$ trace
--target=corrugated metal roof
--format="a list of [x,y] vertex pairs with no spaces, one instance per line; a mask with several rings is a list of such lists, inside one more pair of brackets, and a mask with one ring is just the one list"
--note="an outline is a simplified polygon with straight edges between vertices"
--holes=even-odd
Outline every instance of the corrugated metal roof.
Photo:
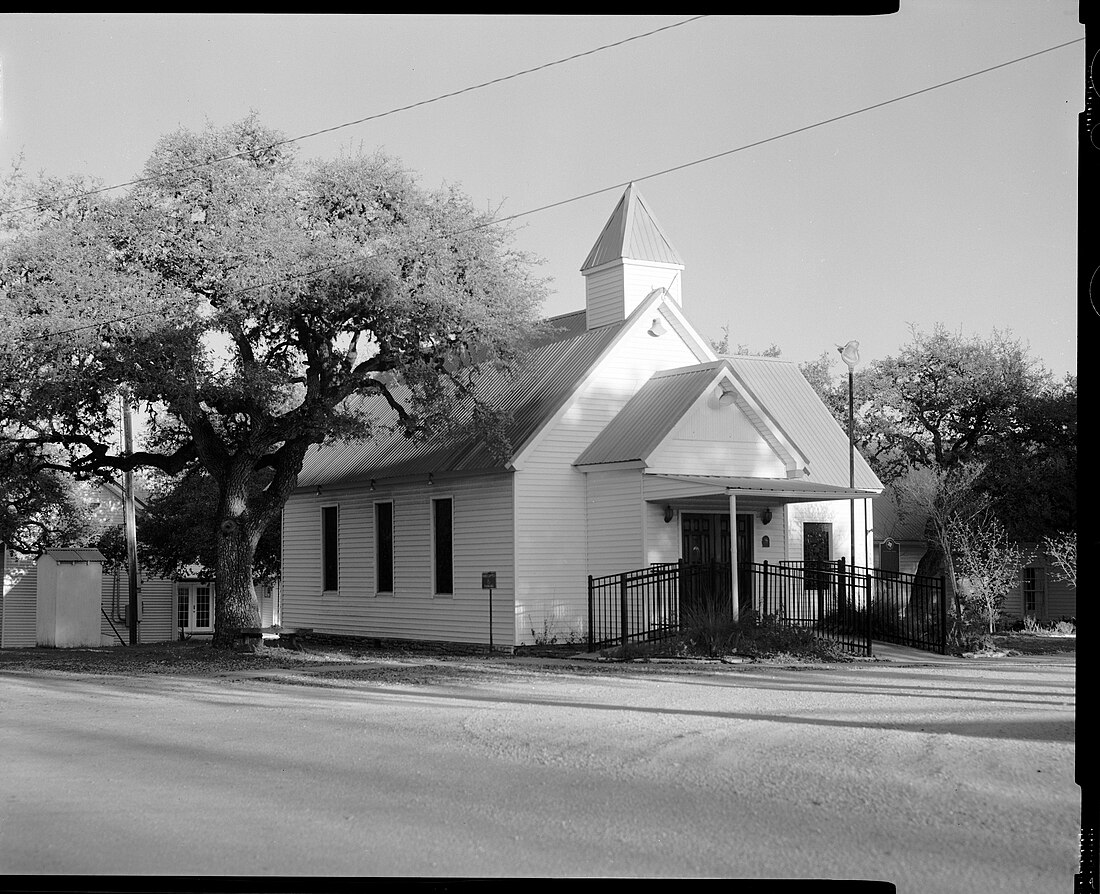
[[655,373],[628,402],[576,460],[577,465],[638,461],[647,458],[683,416],[713,378],[724,361],[716,361],[693,366]]
[[[586,330],[584,310],[547,320],[551,331],[534,345],[517,372],[495,371],[484,375],[478,382],[479,398],[495,409],[512,414],[506,432],[511,445],[518,450],[561,405],[624,326],[625,322]],[[299,487],[310,487],[353,478],[380,478],[433,473],[487,470],[504,468],[477,434],[451,439],[441,438],[426,442],[411,441],[399,433],[382,432],[378,437],[367,441],[339,442],[309,449],[299,476]],[[396,422],[396,413],[379,397],[364,408],[384,427]],[[469,420],[472,404],[460,409],[460,424]]]
[[684,266],[682,260],[632,182],[624,193],[581,268],[582,272],[622,258]]
[[[809,480],[844,487],[849,486],[849,442],[846,430],[842,428],[794,363],[768,358],[743,357],[727,357],[736,376],[751,392],[798,448],[809,457]],[[883,485],[857,450],[855,457],[855,488],[863,490],[881,490]]]
[[[794,364],[773,359],[737,356],[654,374],[581,455],[576,464],[628,462],[646,459],[683,416],[721,369],[726,369],[746,393],[765,410],[774,426],[800,452],[808,458],[809,476],[797,480],[844,488],[849,487],[849,445],[847,436]],[[855,458],[855,487],[862,490],[879,490],[883,486],[857,451]]]
[[904,514],[900,512],[897,499],[891,487],[887,486],[882,494],[874,497],[872,501],[875,540],[883,540],[888,537],[900,542],[926,542],[925,528],[927,520],[926,514],[914,512]]
[[59,548],[46,550],[45,554],[58,563],[99,562],[103,562],[107,560],[99,550],[92,548]]

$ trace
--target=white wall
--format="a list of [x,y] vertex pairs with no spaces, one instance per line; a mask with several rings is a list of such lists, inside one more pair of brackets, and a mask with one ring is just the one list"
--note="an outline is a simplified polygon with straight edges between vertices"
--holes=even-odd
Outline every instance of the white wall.
[[689,410],[648,459],[648,468],[651,473],[738,476],[781,479],[787,477],[785,464],[763,437],[745,413],[737,405],[715,406],[709,392],[700,396]]
[[642,495],[642,474],[640,469],[616,471],[593,471],[586,473],[588,544],[588,574],[596,577],[640,568],[645,565],[644,501]]
[[5,561],[2,585],[3,601],[0,607],[0,648],[11,648],[32,647],[36,646],[37,630],[36,626],[37,576],[34,560],[28,556],[9,553]]
[[[498,588],[493,592],[493,646],[513,646],[515,567],[512,544],[513,514],[512,474],[502,473],[489,476],[448,479],[437,476],[433,487],[419,481],[388,485],[380,481],[374,493],[364,485],[328,488],[320,495],[308,492],[295,493],[285,506],[283,520],[283,576],[280,582],[282,626],[346,635],[488,644],[489,640],[488,592],[481,587],[482,572],[496,571]],[[431,499],[453,498],[454,558],[454,595],[434,595],[431,565]],[[393,500],[394,536],[394,590],[390,595],[376,592],[375,551],[375,502]],[[320,508],[329,505],[339,506],[339,591],[321,592]]]
[[586,516],[587,494],[584,475],[571,464],[655,371],[698,363],[696,356],[676,333],[670,331],[658,339],[646,334],[651,320],[637,320],[607,355],[594,376],[580,388],[573,401],[554,419],[532,450],[524,455],[516,479],[516,641],[528,644],[548,629],[561,638],[583,636],[587,626],[588,535]]
[[[821,522],[832,524],[831,558],[835,560],[841,557],[847,557],[851,553],[850,530],[850,501],[846,500],[826,501],[788,504],[786,531],[788,542],[788,558],[792,560],[803,560],[803,524],[807,522]],[[856,500],[855,509],[856,531],[856,565],[868,566],[868,554],[873,558],[873,552],[869,552],[867,544],[872,543],[873,531],[869,500]],[[864,539],[864,514],[865,504],[867,511],[868,538]]]

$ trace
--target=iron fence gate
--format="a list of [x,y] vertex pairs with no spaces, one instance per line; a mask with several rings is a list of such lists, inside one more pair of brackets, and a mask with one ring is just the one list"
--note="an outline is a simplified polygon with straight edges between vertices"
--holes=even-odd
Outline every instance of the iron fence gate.
[[[870,656],[872,638],[942,653],[946,650],[947,611],[944,580],[887,572],[878,569],[846,566],[844,560],[830,562],[740,563],[738,585],[740,614],[746,618],[768,618],[786,625],[809,629],[850,652]],[[661,639],[680,634],[693,612],[732,604],[732,567],[727,563],[685,564],[656,564],[647,568],[601,577],[589,577],[589,606],[588,645],[590,650],[607,645]]]

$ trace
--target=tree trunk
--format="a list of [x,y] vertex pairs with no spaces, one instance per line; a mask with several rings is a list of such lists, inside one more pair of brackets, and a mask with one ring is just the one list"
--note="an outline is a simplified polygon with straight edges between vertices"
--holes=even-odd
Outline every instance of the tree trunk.
[[253,577],[253,560],[260,533],[251,522],[247,498],[248,488],[243,482],[238,482],[236,487],[224,486],[220,504],[215,576],[216,594],[215,628],[213,642],[214,648],[233,648],[240,640],[240,630],[261,627],[261,614]]

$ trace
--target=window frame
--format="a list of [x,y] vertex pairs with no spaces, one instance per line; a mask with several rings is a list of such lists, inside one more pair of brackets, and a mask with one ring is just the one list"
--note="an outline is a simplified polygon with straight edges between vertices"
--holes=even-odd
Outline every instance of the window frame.
[[[1045,568],[1040,565],[1027,565],[1021,571],[1021,581],[1022,611],[1024,615],[1038,615],[1045,607],[1046,585],[1046,575]],[[1032,602],[1030,608],[1028,605],[1029,595]]]
[[[395,561],[396,545],[395,500],[391,499],[373,501],[374,523],[374,592],[376,596],[380,595],[391,596],[395,593],[396,565]],[[389,589],[381,587],[381,576],[382,566],[380,560],[382,550],[381,531],[379,513],[382,506],[389,506]]]
[[[340,551],[339,547],[340,521],[340,503],[326,503],[319,506],[320,518],[320,590],[322,594],[338,594],[340,590]],[[329,580],[329,557],[328,553],[330,545],[333,552],[332,560],[335,566],[331,569],[335,580]],[[333,529],[331,533],[327,530],[327,522],[330,510],[333,514]],[[331,582],[334,586],[327,586]]]
[[[455,594],[454,560],[455,556],[454,542],[455,522],[455,501],[452,494],[432,495],[430,499],[431,570],[431,585],[433,598],[453,598]],[[448,547],[449,583],[449,590],[440,590],[439,519],[437,510],[440,503],[448,503],[450,511]]]

